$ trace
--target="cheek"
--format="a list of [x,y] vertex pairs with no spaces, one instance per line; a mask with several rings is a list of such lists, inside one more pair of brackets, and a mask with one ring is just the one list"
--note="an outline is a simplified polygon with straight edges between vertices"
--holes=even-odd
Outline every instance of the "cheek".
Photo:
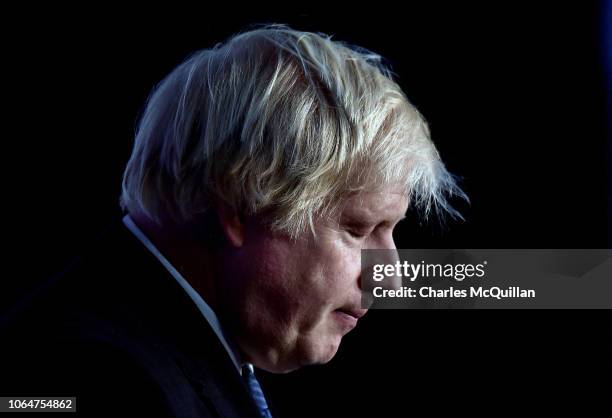
[[353,297],[356,289],[358,289],[358,281],[361,269],[360,264],[360,253],[358,249],[351,248],[341,243],[336,242],[332,242],[331,245],[322,246],[317,258],[318,261],[316,269],[319,276],[317,283],[316,281],[317,292],[324,303],[330,305],[335,309],[340,305],[344,304]]
[[247,297],[248,316],[252,325],[257,321],[270,325],[275,324],[279,327],[287,327],[297,331],[304,332],[318,325],[329,312],[349,302],[354,302],[360,270],[359,252],[333,242],[319,241],[316,245],[302,246],[290,245],[284,242],[269,242],[255,250],[249,258],[253,260],[251,276],[245,284],[249,289]]
[[246,260],[248,274],[244,275],[244,285],[251,289],[251,293],[255,295],[255,300],[263,301],[266,309],[275,310],[285,310],[292,305],[296,292],[295,287],[297,282],[296,278],[299,274],[295,259],[289,247],[279,242],[272,241],[263,243],[260,247],[250,250]]
[[307,306],[312,299],[318,287],[317,281],[310,278],[320,276],[319,267],[312,259],[313,253],[303,246],[281,239],[261,240],[257,246],[246,248],[241,261],[244,266],[240,279],[241,287],[242,313],[250,327],[258,327],[275,328],[274,333],[282,333],[281,328],[294,328],[301,322],[307,307],[312,311],[312,304]]
[[307,332],[322,325],[330,312],[348,303],[354,303],[358,296],[358,282],[360,271],[360,251],[338,240],[320,239],[313,243],[292,243],[287,241],[270,239],[260,241],[257,246],[246,247],[240,257],[241,270],[233,280],[234,296],[240,294],[238,308],[243,323],[249,328],[257,329],[259,333],[280,335]]

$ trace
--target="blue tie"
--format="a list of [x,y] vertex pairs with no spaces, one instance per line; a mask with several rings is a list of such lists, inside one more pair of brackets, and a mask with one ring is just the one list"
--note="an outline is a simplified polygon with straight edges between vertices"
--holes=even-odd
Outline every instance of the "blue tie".
[[258,408],[260,413],[263,418],[272,418],[272,417],[260,385],[254,374],[252,366],[246,365],[242,367],[242,376],[245,382],[250,394]]

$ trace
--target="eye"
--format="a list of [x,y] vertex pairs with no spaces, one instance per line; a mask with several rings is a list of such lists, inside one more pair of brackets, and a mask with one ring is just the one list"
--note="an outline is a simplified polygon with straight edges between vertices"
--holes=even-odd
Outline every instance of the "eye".
[[357,231],[353,229],[349,229],[348,232],[351,237],[359,239],[365,238],[368,234],[370,232],[358,231]]
[[346,230],[351,237],[355,239],[363,239],[369,235],[372,231],[373,228],[369,225],[351,224],[353,225],[348,225],[346,226]]

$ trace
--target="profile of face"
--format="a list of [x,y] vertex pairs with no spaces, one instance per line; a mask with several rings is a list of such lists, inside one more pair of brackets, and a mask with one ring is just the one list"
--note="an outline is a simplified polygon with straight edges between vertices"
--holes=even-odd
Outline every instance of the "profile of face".
[[245,219],[239,236],[224,252],[217,292],[221,296],[220,307],[235,340],[246,360],[265,370],[277,373],[287,372],[306,365],[326,363],[335,355],[343,336],[356,326],[358,319],[366,313],[366,309],[361,309],[361,292],[359,281],[361,270],[360,249],[396,249],[392,233],[395,226],[404,216],[408,205],[407,194],[390,187],[374,192],[364,192],[351,196],[344,202],[340,217],[334,221],[321,219],[314,224],[316,238],[308,230],[296,240],[292,240],[286,235],[272,231],[257,219]]

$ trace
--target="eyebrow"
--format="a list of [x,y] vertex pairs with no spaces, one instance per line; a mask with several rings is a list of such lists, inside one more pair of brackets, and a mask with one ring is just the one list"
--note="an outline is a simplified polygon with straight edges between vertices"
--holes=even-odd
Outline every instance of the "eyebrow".
[[[358,215],[348,215],[345,217],[343,216],[344,219],[350,223],[351,221],[359,223],[360,222],[365,222],[369,224],[378,224],[384,222],[393,222],[393,220],[388,218],[383,217],[382,219],[378,220],[372,220],[368,216]],[[399,223],[407,218],[406,214],[403,214],[401,217],[397,218],[396,223]]]

